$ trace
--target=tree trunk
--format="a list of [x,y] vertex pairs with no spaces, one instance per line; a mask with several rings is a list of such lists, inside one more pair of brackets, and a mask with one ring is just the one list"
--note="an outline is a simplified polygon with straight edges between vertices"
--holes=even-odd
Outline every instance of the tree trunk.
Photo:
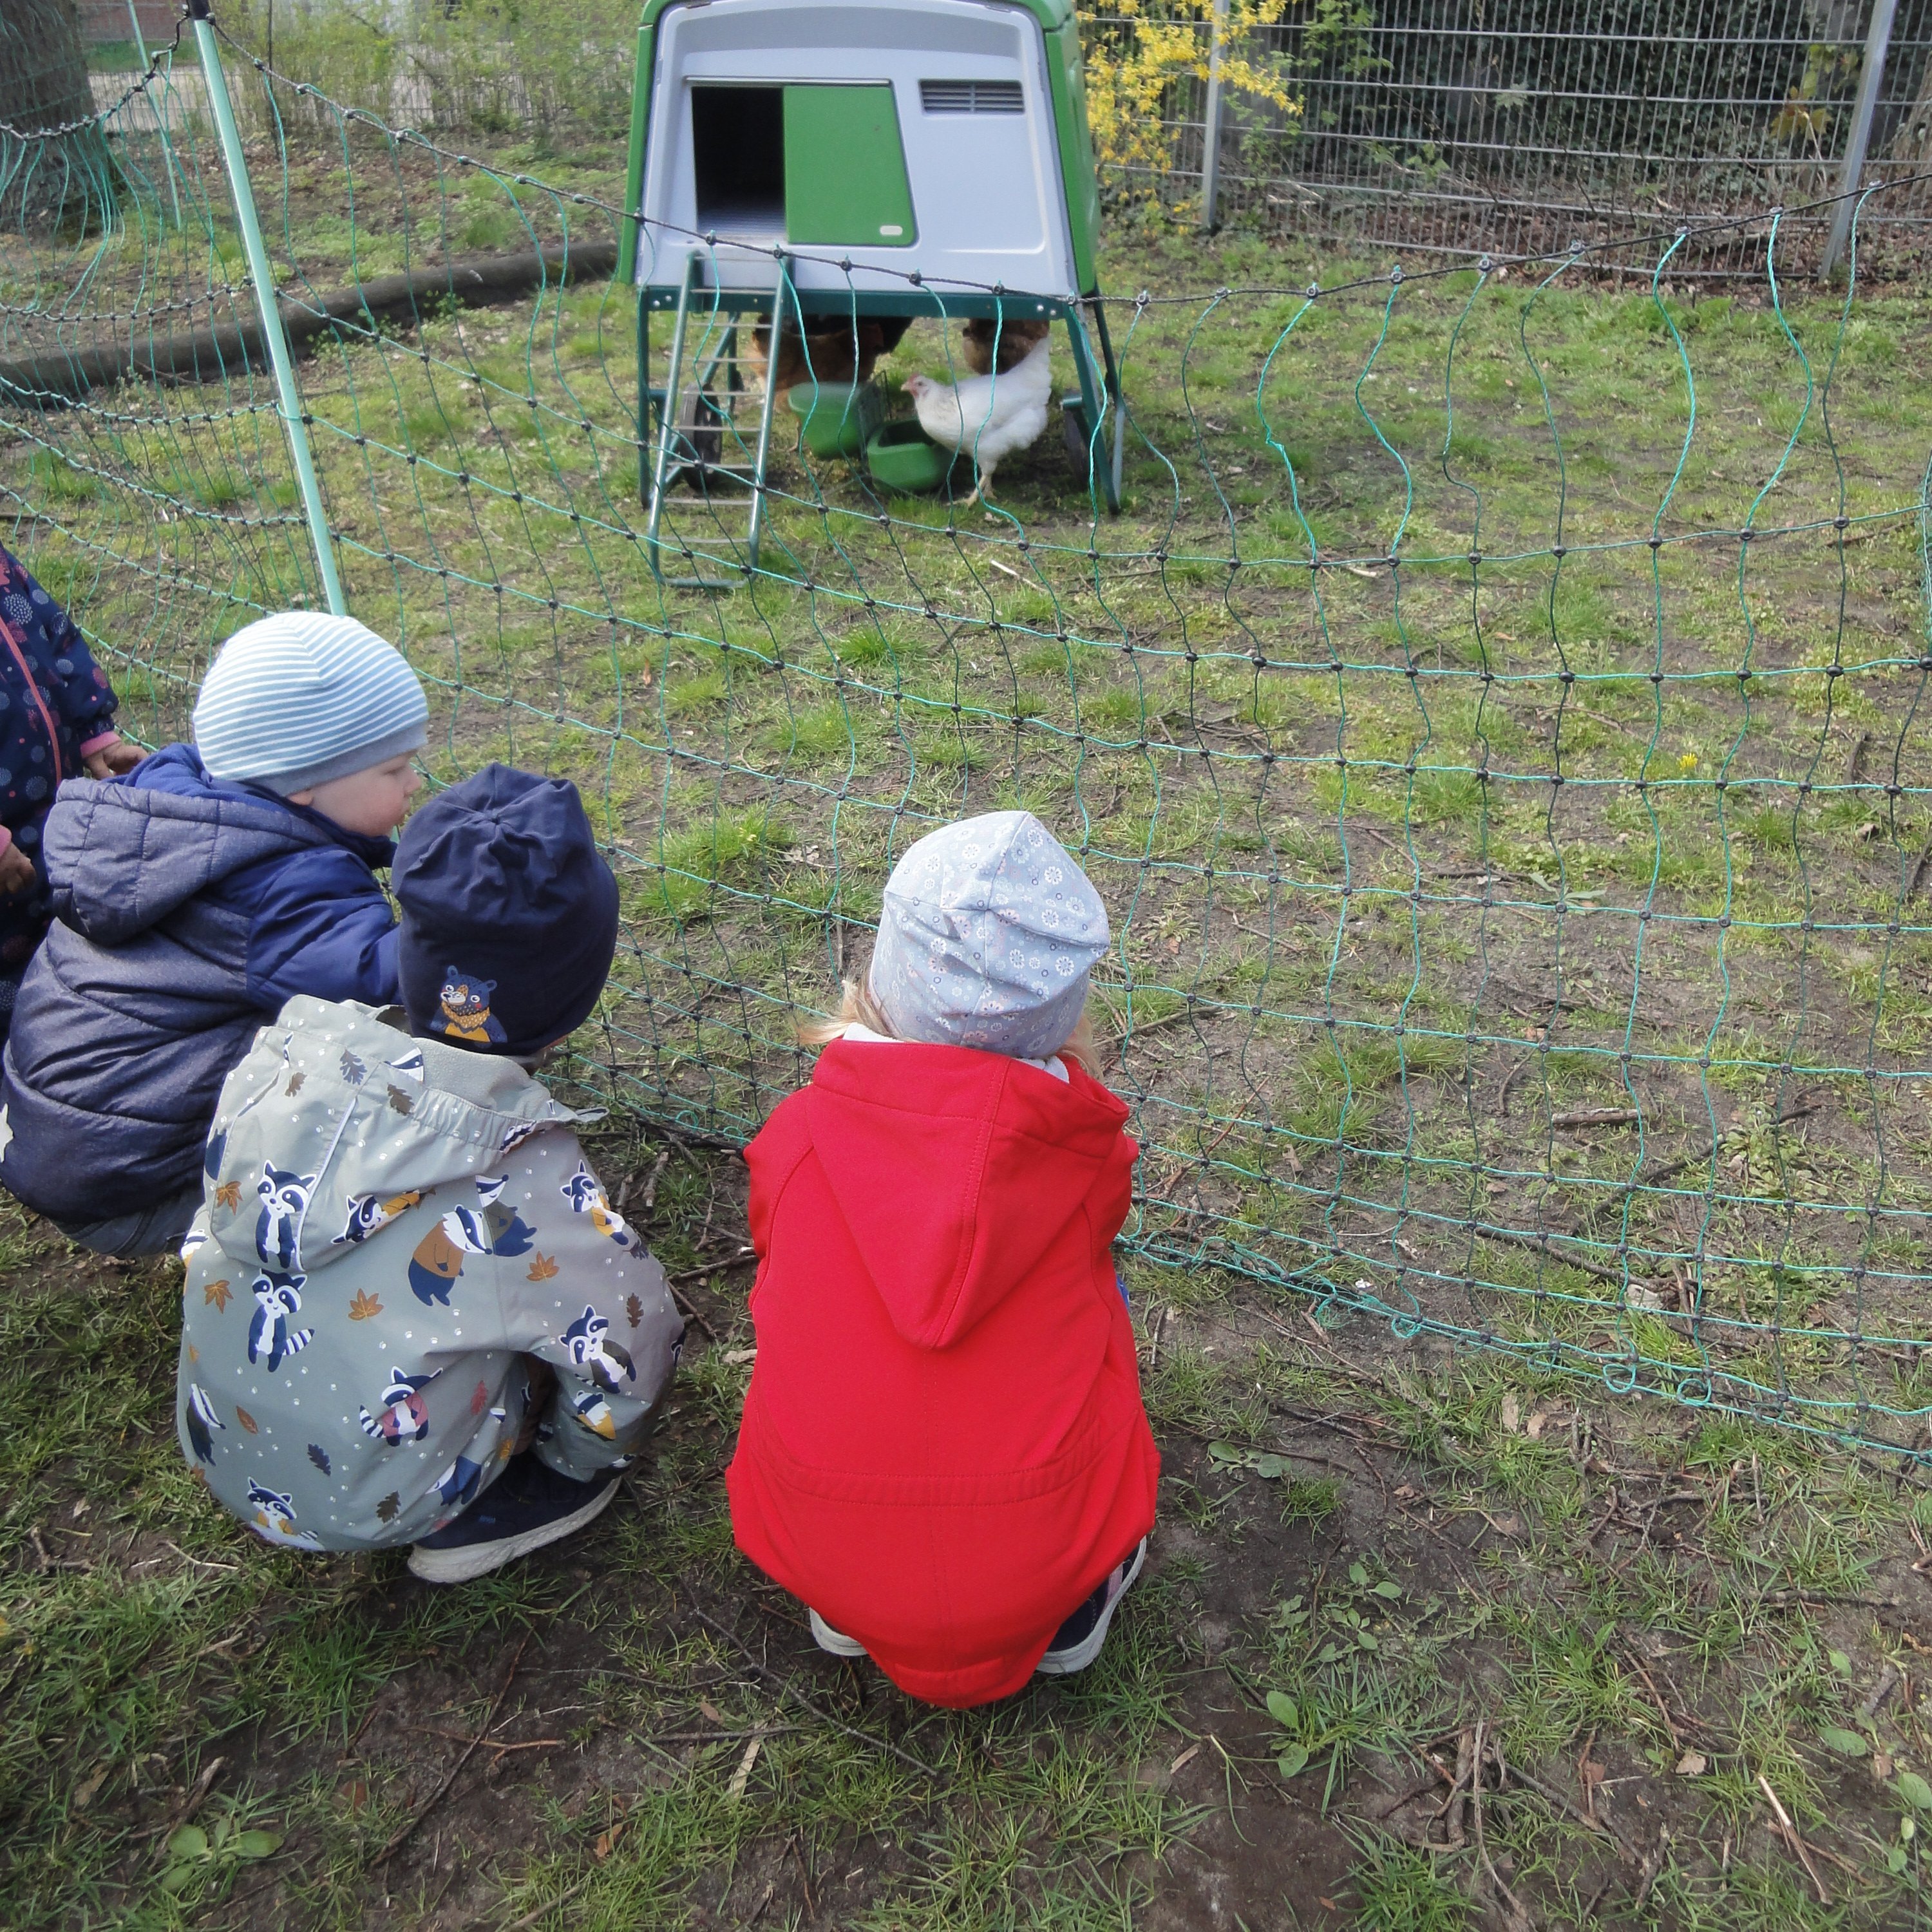
[[29,133],[86,119],[94,111],[94,103],[78,16],[73,0],[5,0],[0,6],[0,124],[20,133]]

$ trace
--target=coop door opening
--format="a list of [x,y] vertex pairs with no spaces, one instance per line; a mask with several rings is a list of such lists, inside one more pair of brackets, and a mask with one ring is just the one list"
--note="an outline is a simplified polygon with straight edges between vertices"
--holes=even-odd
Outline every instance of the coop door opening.
[[710,85],[694,86],[691,96],[697,223],[700,229],[738,236],[782,237],[785,230],[786,201],[784,89],[778,86]]
[[792,244],[809,246],[909,248],[918,235],[893,89],[890,82],[793,85],[784,90],[787,232]]

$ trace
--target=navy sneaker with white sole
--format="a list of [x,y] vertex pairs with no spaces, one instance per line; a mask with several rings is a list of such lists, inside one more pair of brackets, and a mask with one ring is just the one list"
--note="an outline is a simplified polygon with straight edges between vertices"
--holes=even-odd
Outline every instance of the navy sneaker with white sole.
[[1115,1568],[1060,1627],[1036,1667],[1037,1675],[1059,1676],[1073,1674],[1087,1668],[1096,1658],[1105,1642],[1112,1615],[1120,1598],[1141,1571],[1148,1547],[1144,1537],[1130,1557]]
[[407,1568],[418,1579],[437,1584],[471,1580],[567,1537],[590,1522],[608,1507],[616,1493],[620,1473],[613,1470],[581,1482],[558,1474],[528,1450],[512,1457],[498,1480],[453,1522],[413,1545]]

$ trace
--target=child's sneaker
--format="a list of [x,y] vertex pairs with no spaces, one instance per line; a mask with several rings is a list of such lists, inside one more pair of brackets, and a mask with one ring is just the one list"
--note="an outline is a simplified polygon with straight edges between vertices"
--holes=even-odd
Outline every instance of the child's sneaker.
[[453,1584],[474,1579],[566,1537],[592,1521],[610,1503],[616,1492],[619,1472],[610,1470],[584,1482],[561,1475],[527,1450],[512,1458],[499,1480],[456,1520],[413,1545],[408,1564],[410,1572],[424,1581]]
[[816,1610],[808,1607],[810,1628],[814,1641],[820,1648],[836,1656],[848,1658],[860,1657],[867,1654],[863,1644],[835,1630],[824,1621]]
[[1092,1663],[1102,1646],[1115,1606],[1123,1594],[1138,1574],[1146,1554],[1147,1540],[1144,1537],[1132,1556],[1112,1570],[1094,1592],[1063,1624],[1036,1667],[1037,1674],[1057,1676],[1077,1673]]

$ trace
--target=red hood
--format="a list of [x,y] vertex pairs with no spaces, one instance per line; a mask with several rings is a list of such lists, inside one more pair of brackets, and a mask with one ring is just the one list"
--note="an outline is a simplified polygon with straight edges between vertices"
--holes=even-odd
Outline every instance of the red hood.
[[833,1041],[820,1054],[806,1096],[809,1134],[826,1183],[897,1332],[914,1346],[941,1350],[968,1334],[1022,1282],[1070,1220],[1087,1210],[1097,1190],[1125,1204],[1125,1174],[1138,1150],[1122,1130],[1128,1109],[1104,1087],[1070,1063],[1067,1082],[1005,1056],[957,1047]]

